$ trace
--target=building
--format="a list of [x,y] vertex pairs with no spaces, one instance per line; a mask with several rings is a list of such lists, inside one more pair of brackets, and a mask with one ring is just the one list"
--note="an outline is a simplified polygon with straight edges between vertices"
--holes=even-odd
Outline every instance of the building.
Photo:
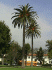
[[[44,54],[43,58],[44,60],[44,64],[52,64],[52,58],[51,61],[48,57],[48,54]],[[36,54],[33,54],[33,62],[36,63],[38,63],[34,65],[38,65],[37,64],[41,62],[37,60],[36,62]],[[28,54],[27,59],[27,64],[29,62],[30,63],[29,66],[31,63],[31,54]],[[26,61],[26,60],[25,59],[25,61]],[[43,63],[43,62],[42,61],[42,63]],[[28,67],[28,64],[27,65]]]

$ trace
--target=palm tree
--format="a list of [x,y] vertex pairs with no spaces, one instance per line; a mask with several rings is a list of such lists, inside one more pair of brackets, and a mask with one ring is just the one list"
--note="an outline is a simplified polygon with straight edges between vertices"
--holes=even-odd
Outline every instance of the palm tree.
[[32,21],[32,23],[26,31],[25,36],[26,34],[26,38],[27,36],[30,37],[28,36],[32,37],[32,53],[31,62],[31,66],[33,66],[33,36],[36,37],[40,36],[40,32],[39,29],[40,29],[37,23],[35,22],[37,21]]
[[15,15],[10,19],[14,18],[13,22],[12,20],[12,25],[13,23],[15,28],[16,27],[17,23],[19,28],[21,24],[21,27],[23,24],[23,52],[22,63],[22,67],[24,67],[24,51],[25,39],[25,28],[27,21],[30,25],[31,20],[34,19],[35,16],[37,16],[37,13],[32,10],[33,7],[29,7],[31,6],[28,4],[24,6],[23,5],[18,8],[14,8],[14,10],[18,11],[13,13]]

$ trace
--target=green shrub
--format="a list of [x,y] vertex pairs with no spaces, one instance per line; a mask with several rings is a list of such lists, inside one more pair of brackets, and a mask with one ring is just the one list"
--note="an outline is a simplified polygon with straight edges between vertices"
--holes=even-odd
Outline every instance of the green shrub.
[[2,64],[1,60],[0,62],[0,66]]
[[51,66],[51,64],[42,64],[42,66]]
[[51,68],[51,64],[42,64],[42,67]]

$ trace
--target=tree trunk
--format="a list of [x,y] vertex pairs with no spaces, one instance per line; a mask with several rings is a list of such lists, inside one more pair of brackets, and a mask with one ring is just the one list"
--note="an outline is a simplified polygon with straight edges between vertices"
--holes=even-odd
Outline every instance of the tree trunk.
[[4,56],[2,59],[2,65],[4,65]]
[[23,24],[23,50],[22,54],[23,52],[22,57],[22,68],[24,68],[25,67],[24,62],[24,52],[25,40],[25,21]]
[[18,68],[18,56],[16,60],[17,66]]
[[31,61],[31,67],[33,67],[33,33],[32,35],[32,50]]
[[4,65],[4,53],[2,56],[2,65]]
[[12,66],[12,57],[10,61],[10,66]]
[[42,63],[40,59],[40,61],[40,66]]
[[26,67],[27,65],[27,56],[26,54],[25,65]]

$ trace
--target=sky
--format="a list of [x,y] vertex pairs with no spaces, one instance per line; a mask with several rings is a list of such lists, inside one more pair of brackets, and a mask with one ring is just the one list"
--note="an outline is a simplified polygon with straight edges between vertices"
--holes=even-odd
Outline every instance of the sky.
[[[41,33],[41,38],[34,38],[33,41],[33,46],[34,48],[38,48],[42,47],[43,49],[47,49],[46,45],[46,41],[48,40],[52,40],[52,0],[0,0],[0,20],[4,21],[2,20],[4,20],[6,24],[7,25],[8,25],[11,31],[12,37],[11,35],[12,40],[13,40],[17,42],[18,42],[21,47],[23,46],[23,29],[19,28],[21,29],[18,29],[17,25],[15,29],[14,26],[13,27],[11,17],[13,16],[12,13],[14,13],[14,8],[19,8],[19,5],[26,5],[27,3],[31,4],[29,5],[32,6],[34,11],[36,11],[38,16],[40,17],[37,19],[37,22],[39,25]],[[25,43],[29,43],[31,47],[31,38],[27,39],[29,38],[25,38]]]

